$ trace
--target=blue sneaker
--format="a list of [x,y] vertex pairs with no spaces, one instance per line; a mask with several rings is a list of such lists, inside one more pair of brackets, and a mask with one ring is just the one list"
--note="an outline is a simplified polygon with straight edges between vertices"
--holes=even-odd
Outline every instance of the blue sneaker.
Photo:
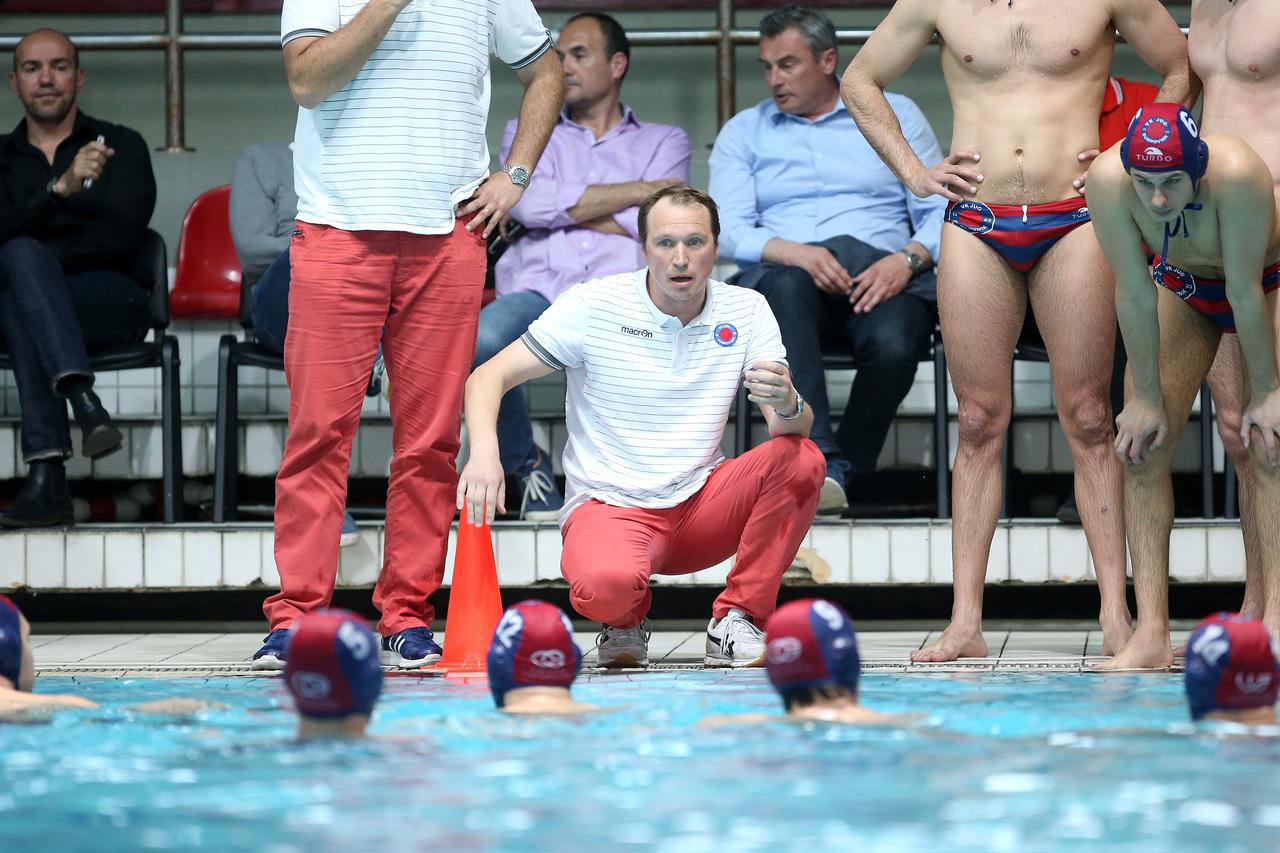
[[849,507],[845,491],[847,475],[851,467],[847,461],[833,457],[827,459],[826,476],[821,488],[817,510],[818,515],[840,515]]
[[287,657],[287,652],[291,634],[288,629],[274,629],[264,639],[264,645],[253,655],[251,667],[254,670],[284,670]]
[[523,521],[556,521],[565,501],[556,486],[550,457],[542,452],[539,448],[535,448],[535,461],[521,479],[523,491],[520,516]]
[[443,649],[434,639],[433,632],[423,627],[417,627],[404,630],[390,636],[382,638],[381,660],[383,664],[406,669],[415,669],[441,660]]
[[348,547],[357,543],[360,541],[359,530],[354,518],[349,512],[345,512],[344,514],[339,543],[341,547]]

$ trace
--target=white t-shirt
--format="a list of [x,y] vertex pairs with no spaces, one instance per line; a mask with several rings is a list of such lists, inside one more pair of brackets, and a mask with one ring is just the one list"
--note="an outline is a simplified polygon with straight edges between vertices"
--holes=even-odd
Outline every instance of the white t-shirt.
[[568,439],[562,462],[568,484],[561,524],[577,506],[592,498],[619,507],[667,508],[680,504],[701,489],[711,471],[724,460],[720,447],[728,415],[735,401],[743,372],[757,359],[786,363],[779,327],[764,297],[755,291],[711,280],[704,310],[686,326],[658,309],[646,290],[647,268],[579,283],[563,293],[529,328],[521,340],[548,366],[566,371]]
[[[484,133],[490,99],[490,52],[517,70],[535,60],[551,47],[550,36],[530,0],[411,0],[353,80],[313,109],[299,108],[295,135],[294,168],[300,220],[351,230],[386,230],[425,234],[448,234],[454,229],[454,205],[468,197],[487,175],[490,160]],[[281,24],[281,45],[298,38],[325,36],[352,22],[367,0],[284,0]]]

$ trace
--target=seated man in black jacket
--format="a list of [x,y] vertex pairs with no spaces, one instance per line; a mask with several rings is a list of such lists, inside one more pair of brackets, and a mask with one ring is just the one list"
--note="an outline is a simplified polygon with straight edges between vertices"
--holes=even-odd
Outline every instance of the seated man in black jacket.
[[73,452],[66,409],[68,401],[82,434],[82,454],[95,459],[120,449],[122,436],[94,392],[87,351],[143,338],[149,321],[147,287],[131,277],[155,203],[155,182],[145,141],[129,128],[93,119],[76,109],[76,98],[86,79],[75,46],[61,33],[43,28],[27,35],[16,48],[10,82],[27,115],[0,144],[0,346],[10,354],[22,411],[22,453],[29,472],[20,495],[0,513],[0,527],[70,524],[73,518],[62,464]]

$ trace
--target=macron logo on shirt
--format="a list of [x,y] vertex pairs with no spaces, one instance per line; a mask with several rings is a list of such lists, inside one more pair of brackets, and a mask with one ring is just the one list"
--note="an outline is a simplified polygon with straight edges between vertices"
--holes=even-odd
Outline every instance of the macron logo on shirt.
[[623,325],[624,326],[620,326],[620,331],[626,334],[639,337],[646,339],[652,339],[654,336],[652,332],[647,330],[638,329]]

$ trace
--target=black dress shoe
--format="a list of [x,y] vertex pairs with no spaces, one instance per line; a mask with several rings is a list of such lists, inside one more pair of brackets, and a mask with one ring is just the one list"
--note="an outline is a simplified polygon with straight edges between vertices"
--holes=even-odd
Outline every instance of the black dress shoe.
[[0,527],[33,527],[70,525],[74,523],[74,515],[67,487],[63,462],[59,460],[37,460],[30,463],[27,477],[19,494],[8,506],[0,510]]
[[91,459],[97,459],[119,450],[122,446],[123,436],[120,430],[115,426],[100,399],[86,382],[82,382],[66,389],[66,397],[72,408],[73,413],[82,433],[81,454]]

